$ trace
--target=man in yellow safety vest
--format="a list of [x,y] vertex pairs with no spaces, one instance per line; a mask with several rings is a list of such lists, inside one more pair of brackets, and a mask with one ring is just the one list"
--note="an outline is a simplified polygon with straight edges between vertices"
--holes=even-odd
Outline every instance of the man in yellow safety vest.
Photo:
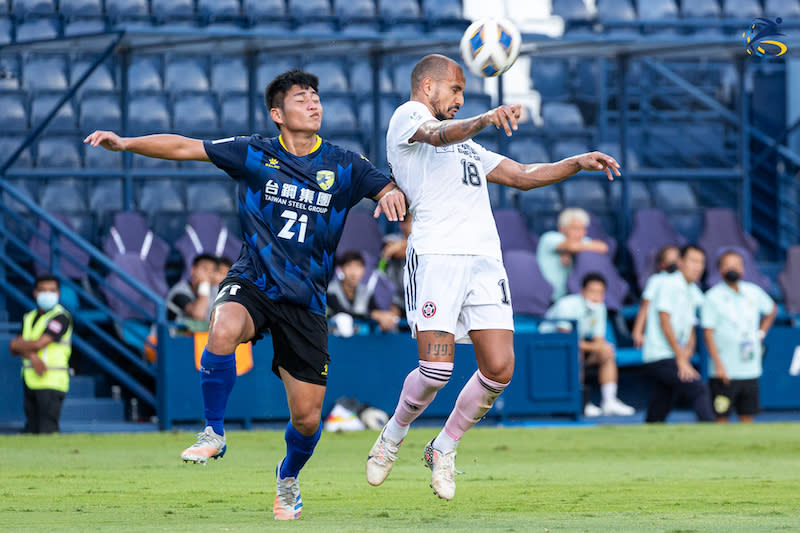
[[58,302],[60,294],[60,287],[58,279],[51,275],[43,275],[36,278],[33,294],[38,307],[24,315],[22,333],[10,342],[9,347],[12,354],[23,358],[22,376],[24,384],[24,407],[26,418],[26,432],[35,433],[51,433],[59,431],[59,421],[62,404],[69,386],[69,369],[68,364],[71,352],[72,319],[70,315]]

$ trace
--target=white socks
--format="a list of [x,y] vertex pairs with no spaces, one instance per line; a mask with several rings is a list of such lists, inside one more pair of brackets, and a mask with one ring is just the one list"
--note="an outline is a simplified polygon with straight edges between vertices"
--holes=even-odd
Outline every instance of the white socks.
[[385,427],[384,432],[384,437],[396,443],[400,442],[404,439],[407,434],[409,430],[409,426],[402,426],[396,422],[395,418],[393,415],[389,420]]
[[605,405],[609,404],[614,401],[617,397],[617,383],[611,382],[613,383],[606,383],[601,385],[602,404]]

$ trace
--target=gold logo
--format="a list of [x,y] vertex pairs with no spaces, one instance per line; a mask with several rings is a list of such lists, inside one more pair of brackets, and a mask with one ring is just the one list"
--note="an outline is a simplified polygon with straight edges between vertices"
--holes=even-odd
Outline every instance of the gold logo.
[[328,364],[325,364],[323,369],[321,373],[319,374],[322,376],[327,376],[328,370]]
[[319,170],[316,175],[316,180],[319,186],[325,191],[329,190],[333,186],[335,179],[335,175],[333,171],[325,170]]
[[279,163],[277,159],[272,157],[270,158],[269,158],[268,162],[264,164],[265,166],[276,169],[280,169]]
[[714,398],[714,403],[713,401],[715,411],[720,414],[727,412],[730,407],[731,403],[730,399],[727,396],[719,395]]

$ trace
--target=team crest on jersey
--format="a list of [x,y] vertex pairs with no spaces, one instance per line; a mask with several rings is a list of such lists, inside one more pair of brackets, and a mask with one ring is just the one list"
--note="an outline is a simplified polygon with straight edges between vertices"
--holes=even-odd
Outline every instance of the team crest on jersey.
[[335,179],[335,174],[333,171],[325,170],[319,170],[316,175],[316,180],[319,186],[325,191],[329,190],[333,186]]
[[280,169],[280,167],[279,163],[277,159],[273,157],[270,157],[267,163],[264,163],[265,166],[276,169]]
[[427,301],[422,307],[422,313],[423,317],[428,318],[432,318],[435,314],[437,309],[435,304],[431,301]]

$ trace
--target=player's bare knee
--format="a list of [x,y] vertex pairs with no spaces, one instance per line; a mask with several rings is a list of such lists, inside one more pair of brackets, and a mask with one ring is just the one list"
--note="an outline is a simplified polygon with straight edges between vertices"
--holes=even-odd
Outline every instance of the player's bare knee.
[[509,383],[512,379],[514,367],[513,357],[484,363],[481,367],[481,373],[487,378],[498,383]]
[[312,408],[299,413],[292,413],[292,424],[298,432],[304,435],[313,435],[317,430],[321,422],[321,409],[314,409]]
[[237,324],[230,320],[216,320],[210,325],[209,334],[208,349],[213,353],[217,354],[232,353],[236,348],[240,342],[242,335],[242,328],[240,324]]

